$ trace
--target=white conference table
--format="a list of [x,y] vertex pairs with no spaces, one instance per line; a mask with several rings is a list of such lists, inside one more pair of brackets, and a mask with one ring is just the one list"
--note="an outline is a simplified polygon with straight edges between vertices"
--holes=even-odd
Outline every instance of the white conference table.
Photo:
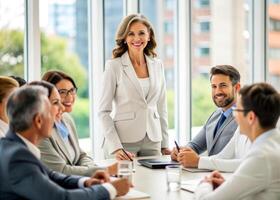
[[[139,191],[149,194],[151,198],[145,198],[152,200],[188,200],[194,198],[194,194],[190,192],[181,189],[181,190],[175,192],[167,190],[166,178],[165,169],[151,169],[140,165],[135,158],[134,163],[135,173],[133,173],[133,180],[134,188]],[[208,172],[196,172],[194,173],[182,170],[182,174],[181,181],[185,181],[190,180],[202,178],[210,173]],[[105,163],[108,164],[114,162],[114,160],[107,160],[98,162],[97,163],[104,165]],[[140,157],[143,158],[169,158],[163,156],[161,157]]]

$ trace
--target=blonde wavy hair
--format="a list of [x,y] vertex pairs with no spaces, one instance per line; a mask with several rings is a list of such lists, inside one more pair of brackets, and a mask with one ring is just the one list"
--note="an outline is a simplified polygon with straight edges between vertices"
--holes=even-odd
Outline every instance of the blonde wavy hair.
[[151,24],[145,16],[140,14],[132,14],[125,17],[120,24],[117,30],[115,38],[116,44],[116,45],[112,52],[112,57],[115,58],[122,56],[128,49],[128,47],[126,43],[125,44],[125,40],[128,34],[130,26],[132,24],[136,22],[140,22],[144,24],[147,28],[149,32],[150,36],[150,40],[144,50],[144,53],[149,56],[156,57],[157,55],[154,51],[157,45],[155,39],[155,37],[154,30]]
[[15,88],[19,87],[19,85],[17,81],[12,78],[4,76],[0,76],[0,104],[4,98],[10,93],[10,90]]

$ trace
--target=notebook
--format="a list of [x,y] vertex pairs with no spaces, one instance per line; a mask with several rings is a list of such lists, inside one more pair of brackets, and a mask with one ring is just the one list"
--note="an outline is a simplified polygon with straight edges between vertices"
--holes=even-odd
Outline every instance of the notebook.
[[198,172],[196,173],[203,172],[210,172],[214,170],[205,169],[191,168],[184,168],[186,167],[182,168],[184,170],[190,172],[195,173]]
[[138,162],[142,165],[149,168],[154,169],[162,169],[169,165],[179,165],[179,163],[175,161],[163,159],[139,159]]
[[142,199],[149,198],[150,196],[150,195],[145,193],[131,188],[127,194],[123,196],[117,197],[116,196],[115,200],[127,200],[138,199]]
[[200,183],[201,179],[193,179],[195,180],[182,181],[181,184],[181,189],[189,192],[194,193],[196,188],[199,183]]

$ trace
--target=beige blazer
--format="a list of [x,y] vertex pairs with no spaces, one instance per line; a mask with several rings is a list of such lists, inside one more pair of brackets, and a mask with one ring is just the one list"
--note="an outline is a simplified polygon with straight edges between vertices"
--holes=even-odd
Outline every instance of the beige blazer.
[[98,114],[101,125],[101,130],[106,140],[106,144],[108,145],[109,154],[122,147],[122,143],[134,143],[143,139],[147,133],[148,137],[155,142],[161,142],[161,148],[168,147],[168,133],[166,95],[166,85],[164,75],[164,68],[162,62],[158,59],[146,56],[146,60],[148,68],[150,81],[150,88],[146,99],[145,98],[140,84],[127,52],[120,57],[107,61],[105,69],[99,102],[99,109]]
[[63,140],[57,131],[57,130],[54,126],[51,137],[43,140],[39,146],[41,153],[41,158],[42,162],[46,164],[50,169],[69,175],[74,175],[91,176],[93,172],[99,169],[94,163],[92,158],[91,158],[79,147],[77,133],[75,125],[73,120],[68,113],[64,113],[62,119],[64,123],[69,131],[69,140],[73,147],[75,153],[75,157],[73,162],[71,162],[69,151]]

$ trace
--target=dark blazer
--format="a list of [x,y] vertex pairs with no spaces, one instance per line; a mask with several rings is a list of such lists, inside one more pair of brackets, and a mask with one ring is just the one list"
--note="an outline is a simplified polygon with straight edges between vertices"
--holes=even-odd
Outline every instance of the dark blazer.
[[189,148],[190,147],[199,154],[200,154],[207,150],[209,156],[218,154],[225,146],[229,141],[232,137],[238,126],[234,118],[232,113],[228,116],[222,125],[217,132],[214,139],[214,131],[217,124],[219,120],[221,113],[221,109],[219,109],[212,113],[212,114],[208,119],[201,130],[192,141],[188,143]]
[[47,200],[66,199],[72,200],[76,199],[83,200],[87,199],[102,200],[110,199],[108,191],[102,186],[98,185],[87,188],[78,188],[78,180],[82,177],[76,176],[69,176],[56,172],[48,170],[29,150],[23,141],[13,132],[9,131],[6,137],[0,140],[0,199],[7,200],[22,199]]

